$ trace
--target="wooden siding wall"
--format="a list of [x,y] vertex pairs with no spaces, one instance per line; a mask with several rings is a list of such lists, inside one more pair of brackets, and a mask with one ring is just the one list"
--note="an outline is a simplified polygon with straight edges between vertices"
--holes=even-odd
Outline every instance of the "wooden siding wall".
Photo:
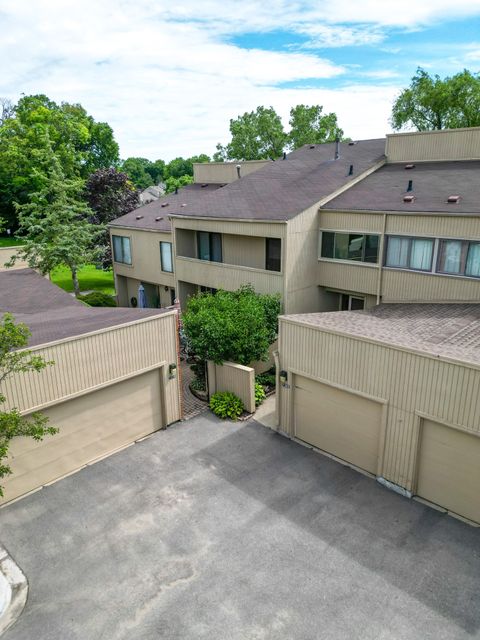
[[378,267],[369,265],[355,264],[348,264],[325,260],[318,261],[318,274],[317,281],[321,286],[348,292],[354,292],[376,295],[378,284]]
[[224,362],[223,365],[217,365],[211,361],[207,361],[208,379],[208,388],[210,398],[215,392],[228,391],[234,393],[237,397],[241,399],[247,412],[252,413],[255,411],[255,372],[252,367],[248,367],[234,363]]
[[463,365],[321,330],[281,319],[279,345],[280,368],[288,371],[290,388],[279,387],[278,397],[280,416],[280,429],[293,436],[292,409],[294,372],[338,386],[348,391],[356,391],[387,402],[387,415],[382,467],[380,475],[410,491],[415,490],[415,474],[421,414],[435,421],[480,435],[480,372],[478,368]]
[[266,262],[266,242],[264,237],[241,236],[229,234],[222,235],[223,245],[223,259],[226,264],[244,266],[264,270]]
[[199,163],[193,163],[194,183],[204,183],[208,184],[213,183],[217,184],[222,183],[230,183],[238,179],[237,164],[241,167],[240,172],[242,177],[254,172],[271,162],[270,160],[262,160],[258,161],[231,162],[227,163],[221,162]]
[[[8,400],[7,408],[15,406],[24,414],[51,406],[116,381],[137,375],[142,371],[154,368],[164,363],[177,363],[176,326],[176,314],[172,312],[158,317],[80,337],[41,347],[33,347],[32,351],[49,361],[53,360],[55,364],[38,373],[29,373],[9,378],[4,382],[5,394]],[[166,419],[168,424],[180,419],[180,411],[178,378],[165,379],[166,411]]]
[[250,283],[258,293],[283,293],[283,276],[279,273],[220,263],[211,262],[176,256],[176,274],[179,281],[220,289],[237,290],[241,285]]
[[453,160],[480,159],[480,127],[470,128],[426,132],[404,133],[387,135],[386,150],[387,162],[403,162]]
[[[18,253],[18,247],[0,247],[0,272],[9,269],[5,265],[12,257]],[[19,269],[28,267],[28,263],[23,260],[18,260],[13,267],[10,267],[10,269]]]
[[[119,275],[141,281],[173,287],[175,286],[175,274],[162,271],[160,257],[160,241],[168,242],[172,243],[172,234],[160,232],[143,230],[123,229],[111,229],[111,235],[117,235],[131,237],[131,245],[132,265],[128,265],[114,262],[113,267],[115,275]],[[173,246],[172,248],[172,262],[173,260]]]
[[256,221],[244,221],[235,219],[229,220],[212,220],[201,218],[191,219],[193,218],[174,217],[172,220],[172,228],[177,229],[186,229],[215,232],[228,234],[267,237],[283,237],[285,233],[285,223],[264,222]]
[[480,302],[480,280],[472,278],[462,278],[437,274],[428,274],[410,271],[384,268],[382,278],[382,302],[389,302]]

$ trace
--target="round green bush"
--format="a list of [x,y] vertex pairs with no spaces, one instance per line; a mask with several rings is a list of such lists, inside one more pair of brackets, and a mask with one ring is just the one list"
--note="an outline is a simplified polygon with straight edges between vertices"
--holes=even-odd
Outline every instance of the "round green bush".
[[115,307],[117,306],[115,298],[111,296],[100,291],[93,291],[87,294],[78,296],[77,300],[78,299],[93,307]]
[[226,391],[224,392],[218,392],[212,395],[209,404],[210,408],[214,414],[223,419],[230,419],[236,421],[239,416],[243,413],[244,409],[243,401],[234,394]]
[[255,386],[255,405],[258,406],[263,403],[264,399],[266,398],[266,394],[264,389],[262,385],[256,381]]

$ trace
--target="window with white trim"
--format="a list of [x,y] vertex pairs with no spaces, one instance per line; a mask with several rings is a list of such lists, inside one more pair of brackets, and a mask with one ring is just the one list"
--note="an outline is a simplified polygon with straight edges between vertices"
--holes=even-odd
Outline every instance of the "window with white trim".
[[132,264],[131,253],[131,247],[130,238],[125,236],[112,235],[113,253],[115,263],[116,262],[125,264],[130,265]]
[[378,263],[379,236],[371,234],[351,233],[322,231],[321,242],[321,257],[331,259],[373,263]]
[[173,271],[172,248],[172,243],[168,242],[160,241],[160,249],[161,269],[162,271],[172,273]]

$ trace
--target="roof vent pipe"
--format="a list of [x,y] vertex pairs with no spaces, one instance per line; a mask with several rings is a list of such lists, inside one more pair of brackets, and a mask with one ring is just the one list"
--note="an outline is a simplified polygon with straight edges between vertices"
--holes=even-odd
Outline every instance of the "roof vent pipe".
[[353,164],[351,164],[349,168],[348,176],[349,174],[349,176],[353,175]]
[[340,142],[339,138],[336,138],[335,141],[335,159],[336,161],[339,157],[339,142]]
[[241,177],[241,165],[239,164],[236,165],[237,175],[238,179],[242,178]]
[[410,180],[408,181],[407,192],[409,192],[413,191],[413,180]]
[[283,153],[283,160],[286,160],[287,155],[285,151]]
[[175,195],[179,194],[178,193],[178,186],[176,186],[175,189]]

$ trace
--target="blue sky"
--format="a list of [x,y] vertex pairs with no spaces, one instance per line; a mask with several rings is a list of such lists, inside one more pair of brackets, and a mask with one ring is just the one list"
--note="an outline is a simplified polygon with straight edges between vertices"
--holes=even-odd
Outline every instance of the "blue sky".
[[356,139],[381,136],[390,131],[389,118],[392,102],[420,65],[432,74],[451,75],[464,68],[480,71],[480,0],[335,0],[271,0],[267,3],[254,0],[185,0],[181,4],[157,0],[85,0],[81,3],[68,0],[0,0],[0,53],[3,63],[0,78],[0,95],[16,101],[21,94],[44,93],[58,101],[79,102],[97,119],[112,124],[123,156],[138,155],[153,159],[214,152],[216,143],[228,141],[228,120],[259,105],[274,106],[288,126],[289,107],[299,104],[323,104],[325,112],[335,111],[346,134]]

